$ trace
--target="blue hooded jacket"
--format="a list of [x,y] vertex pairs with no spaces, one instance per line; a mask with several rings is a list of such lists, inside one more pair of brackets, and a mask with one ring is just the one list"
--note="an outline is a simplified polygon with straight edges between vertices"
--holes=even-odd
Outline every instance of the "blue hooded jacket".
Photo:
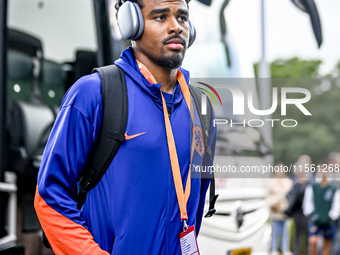
[[[128,136],[145,132],[146,133],[123,142],[107,170],[97,185],[88,192],[87,198],[81,211],[77,210],[76,189],[89,153],[95,149],[101,127],[102,113],[101,80],[97,73],[81,77],[66,93],[49,139],[45,149],[38,177],[38,183],[35,201],[35,207],[42,226],[56,254],[99,254],[180,255],[179,235],[184,225],[180,220],[180,215],[169,157],[160,90],[161,84],[150,84],[139,71],[132,48],[127,48],[115,63],[125,71],[128,96],[128,118],[126,130]],[[185,185],[190,163],[190,131],[192,127],[189,110],[177,81],[172,100],[171,123],[174,136],[183,183]],[[191,191],[187,206],[189,226],[194,225],[198,233],[201,224],[206,192],[210,179],[192,178]],[[205,157],[206,162],[202,162],[204,156],[196,149],[194,153],[193,164],[212,165],[212,158]],[[216,130],[212,125],[208,142],[214,154]],[[195,126],[201,131],[201,125],[197,111],[195,110]],[[189,74],[185,69],[180,69],[189,85]]]

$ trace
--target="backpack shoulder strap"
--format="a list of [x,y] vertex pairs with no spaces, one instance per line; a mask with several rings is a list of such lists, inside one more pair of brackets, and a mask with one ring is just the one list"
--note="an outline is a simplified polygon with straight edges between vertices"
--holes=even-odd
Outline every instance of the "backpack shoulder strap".
[[[124,140],[124,133],[126,128],[128,113],[128,105],[127,90],[124,71],[115,65],[111,65],[93,69],[92,73],[98,72],[100,76],[101,80],[102,108],[102,123],[97,146],[93,152],[89,156],[80,181],[79,190],[77,197],[78,205],[78,209],[81,209],[86,199],[87,192],[98,183],[106,171],[108,167],[118,150],[121,144]],[[47,248],[51,248],[50,244],[44,232],[43,233],[43,243]]]
[[[201,100],[202,92],[194,86],[190,85],[190,91],[193,98],[195,102],[202,126],[204,137],[205,153],[204,157],[209,156],[211,160],[212,154],[212,153],[211,149],[208,144],[209,138],[209,132],[212,120],[213,115],[213,111],[212,106],[210,100],[207,100],[207,113],[206,115],[202,115],[200,106],[201,104]],[[210,189],[209,206],[209,210],[205,217],[210,217],[216,212],[215,205],[218,195],[215,194],[215,181],[214,174],[213,172],[209,175],[211,176]]]
[[128,114],[128,106],[127,89],[124,70],[115,65],[111,65],[93,69],[92,73],[96,72],[100,75],[101,81],[101,91],[103,108],[101,129],[97,146],[88,159],[83,176],[80,181],[78,198],[78,208],[80,209],[85,201],[87,193],[91,188],[95,187],[102,177],[116,154],[121,144],[124,140],[124,133],[126,129]]

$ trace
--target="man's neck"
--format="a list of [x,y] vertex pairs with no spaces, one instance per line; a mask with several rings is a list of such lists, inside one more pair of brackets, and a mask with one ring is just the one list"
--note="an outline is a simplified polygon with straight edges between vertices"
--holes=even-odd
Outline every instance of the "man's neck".
[[321,183],[322,186],[327,186],[328,184],[328,179],[324,177],[323,176]]
[[144,56],[135,52],[135,56],[151,73],[154,77],[158,83],[161,83],[161,87],[160,90],[168,93],[172,93],[173,92],[176,85],[177,79],[177,69],[169,69],[155,64],[147,58]]

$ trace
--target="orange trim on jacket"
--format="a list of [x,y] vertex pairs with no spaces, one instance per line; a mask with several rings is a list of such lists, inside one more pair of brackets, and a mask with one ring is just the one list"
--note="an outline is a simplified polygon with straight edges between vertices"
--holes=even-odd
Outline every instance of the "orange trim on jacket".
[[58,255],[75,255],[79,254],[98,255],[108,255],[109,253],[102,250],[99,246],[94,240],[92,235],[87,229],[64,216],[59,213],[46,204],[44,200],[40,195],[38,191],[38,187],[37,185],[34,206],[41,224],[55,254]]

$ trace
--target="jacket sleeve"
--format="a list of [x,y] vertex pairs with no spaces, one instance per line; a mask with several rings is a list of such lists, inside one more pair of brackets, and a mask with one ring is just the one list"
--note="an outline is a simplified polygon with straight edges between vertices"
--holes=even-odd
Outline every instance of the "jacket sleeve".
[[340,190],[338,189],[337,189],[333,198],[333,200],[331,208],[329,212],[329,217],[334,221],[338,219],[340,215]]
[[314,201],[313,196],[314,198],[312,185],[308,185],[305,191],[303,203],[303,211],[304,215],[308,217],[312,212],[313,214],[314,208]]
[[38,175],[38,182],[34,204],[40,222],[55,254],[80,254],[103,255],[108,253],[102,250],[94,240],[92,235],[88,230],[80,212],[77,208],[76,196],[77,192],[77,183],[79,180],[88,155],[92,149],[99,132],[101,119],[101,105],[100,80],[98,75],[95,74],[79,79],[71,88],[64,97],[61,108],[56,119],[55,123],[44,151],[42,161]]
[[[201,181],[201,190],[199,206],[196,219],[196,230],[198,236],[199,232],[202,220],[205,202],[206,195],[210,182],[210,178],[202,178]],[[217,128],[213,126],[213,120],[215,119],[215,115],[213,111],[213,113],[212,122],[210,127],[208,144],[211,149],[211,157],[208,156],[208,155],[204,157],[202,164],[203,167],[208,166],[212,166],[214,158],[215,152],[216,138]]]
[[286,197],[288,201],[288,207],[285,212],[286,215],[290,217],[291,216],[293,215],[296,210],[298,201],[299,192],[301,185],[302,184],[296,183],[292,186],[292,187],[288,193]]

